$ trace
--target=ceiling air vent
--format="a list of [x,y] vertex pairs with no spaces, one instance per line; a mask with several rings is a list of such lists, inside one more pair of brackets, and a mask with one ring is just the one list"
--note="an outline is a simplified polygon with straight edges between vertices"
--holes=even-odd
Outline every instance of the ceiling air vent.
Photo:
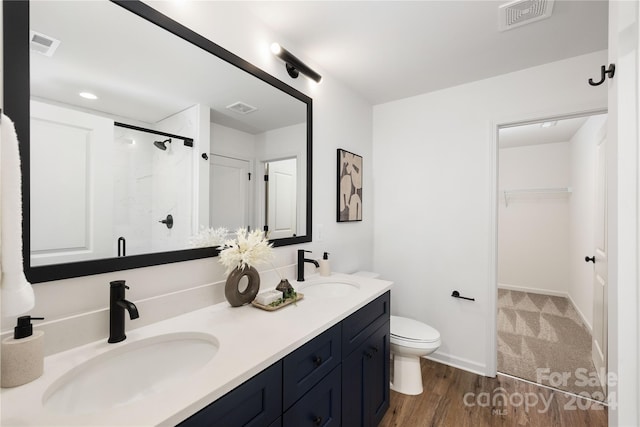
[[60,44],[60,41],[53,38],[44,34],[31,30],[30,33],[30,49],[46,56],[51,57]]
[[257,110],[257,108],[242,102],[236,102],[227,106],[226,107],[226,108],[240,114],[247,114]]
[[523,25],[551,17],[554,0],[516,0],[499,6],[499,31],[505,31]]

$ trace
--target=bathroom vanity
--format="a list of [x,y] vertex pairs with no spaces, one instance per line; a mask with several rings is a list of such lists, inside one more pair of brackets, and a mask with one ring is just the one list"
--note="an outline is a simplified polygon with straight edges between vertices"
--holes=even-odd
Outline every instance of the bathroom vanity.
[[[2,425],[181,425],[186,426],[217,425],[224,420],[224,426],[245,425],[251,422],[262,426],[377,425],[389,406],[389,326],[391,282],[334,273],[329,277],[310,277],[303,283],[291,283],[305,298],[294,304],[270,313],[251,306],[232,308],[225,302],[127,332],[127,340],[116,344],[108,344],[106,339],[46,357],[43,377],[24,386],[2,390]],[[158,374],[143,374],[152,368],[163,374],[178,359],[190,364],[191,354],[175,352],[199,339],[211,356],[196,368],[164,383],[145,383],[148,377],[155,378]],[[104,379],[104,386],[85,383],[86,372],[92,371],[92,378],[99,377],[118,357],[153,347],[145,343],[161,346],[162,351],[143,353],[146,357],[120,365],[133,371],[121,380],[114,374]],[[160,353],[172,354],[169,360],[155,357]],[[90,393],[96,393],[95,399],[83,403]]]
[[183,427],[194,427],[206,425],[244,426],[250,424],[287,427],[312,426],[374,426],[379,423],[389,406],[389,320],[390,292],[388,291],[339,323],[288,355],[250,380],[180,424]]

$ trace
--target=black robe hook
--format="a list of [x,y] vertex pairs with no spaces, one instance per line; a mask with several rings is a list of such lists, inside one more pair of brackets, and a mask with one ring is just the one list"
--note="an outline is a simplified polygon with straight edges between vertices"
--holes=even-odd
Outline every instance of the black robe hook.
[[601,67],[601,78],[599,82],[595,82],[590,78],[587,82],[592,86],[598,86],[604,83],[606,76],[610,77],[608,78],[613,78],[615,73],[615,64],[610,64],[608,69],[606,69],[604,65],[602,66]]

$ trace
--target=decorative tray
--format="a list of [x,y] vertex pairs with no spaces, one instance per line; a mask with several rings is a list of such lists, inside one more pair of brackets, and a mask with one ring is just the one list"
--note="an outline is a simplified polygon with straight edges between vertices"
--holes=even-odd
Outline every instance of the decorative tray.
[[294,298],[289,298],[280,304],[276,306],[268,305],[264,305],[257,302],[255,300],[251,302],[252,305],[258,308],[268,311],[274,311],[286,306],[292,303],[296,302],[300,300],[304,297],[304,294],[298,293],[297,292],[295,300]]

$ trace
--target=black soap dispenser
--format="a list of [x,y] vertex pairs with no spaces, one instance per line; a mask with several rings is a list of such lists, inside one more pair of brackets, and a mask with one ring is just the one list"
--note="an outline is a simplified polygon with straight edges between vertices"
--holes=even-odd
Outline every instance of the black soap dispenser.
[[30,320],[44,320],[40,317],[22,316],[17,319],[17,324],[14,330],[14,336],[2,340],[1,371],[1,387],[6,388],[19,386],[32,381],[40,377],[43,373],[44,359],[44,331],[34,331]]
[[329,276],[331,275],[331,271],[330,264],[328,257],[329,253],[328,252],[324,252],[323,257],[319,262],[319,272],[320,276]]

